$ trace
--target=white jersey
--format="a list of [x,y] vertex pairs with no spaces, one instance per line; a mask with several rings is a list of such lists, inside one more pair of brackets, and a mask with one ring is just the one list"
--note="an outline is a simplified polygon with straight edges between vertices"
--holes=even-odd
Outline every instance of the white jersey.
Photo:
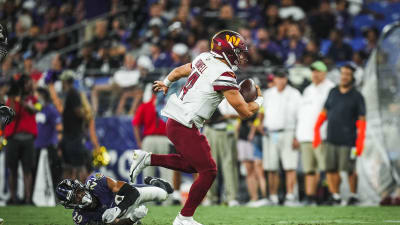
[[194,59],[192,63],[192,71],[186,83],[183,87],[179,95],[173,94],[169,99],[165,107],[161,112],[162,115],[171,118],[184,125],[191,128],[193,124],[199,128],[203,126],[205,120],[210,118],[224,97],[221,91],[233,89],[239,89],[237,84],[236,77],[232,69],[227,65],[214,57],[211,53],[207,52],[201,54]]

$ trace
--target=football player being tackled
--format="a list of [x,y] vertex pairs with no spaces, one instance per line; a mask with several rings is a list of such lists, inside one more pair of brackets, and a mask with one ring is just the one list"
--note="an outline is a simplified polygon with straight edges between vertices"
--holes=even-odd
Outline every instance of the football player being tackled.
[[80,225],[98,225],[102,224],[125,225],[140,224],[140,219],[147,215],[148,210],[142,203],[153,201],[161,202],[167,199],[168,195],[173,192],[171,185],[162,179],[150,177],[145,178],[145,185],[131,185],[123,181],[116,181],[99,173],[95,173],[88,177],[85,185],[77,180],[66,179],[59,183],[56,189],[56,195],[62,205],[68,209],[74,209],[72,216],[75,224]]
[[215,162],[211,154],[207,138],[198,131],[203,125],[205,120],[209,119],[224,98],[233,106],[241,118],[248,118],[257,112],[263,101],[259,87],[256,87],[258,96],[254,102],[246,102],[240,93],[236,78],[235,71],[239,66],[246,62],[248,49],[245,40],[238,32],[223,30],[214,35],[211,41],[211,50],[196,57],[192,62],[176,68],[170,72],[164,81],[155,81],[153,87],[157,91],[167,92],[170,85],[181,78],[188,77],[187,82],[180,92],[179,96],[172,94],[161,114],[169,118],[167,122],[166,130],[168,138],[176,146],[177,154],[169,154],[163,155],[153,154],[140,150],[134,150],[133,161],[130,171],[131,182],[135,181],[138,174],[147,166],[159,166],[188,173],[199,173],[198,177],[191,186],[188,198],[183,208],[174,220],[173,225],[196,225],[200,224],[193,219],[194,212],[205,196],[216,176],[217,170]]

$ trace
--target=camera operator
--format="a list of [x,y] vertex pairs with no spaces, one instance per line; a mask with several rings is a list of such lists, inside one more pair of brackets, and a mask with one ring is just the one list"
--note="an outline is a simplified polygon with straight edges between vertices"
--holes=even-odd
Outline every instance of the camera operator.
[[10,174],[9,179],[9,185],[11,196],[8,204],[16,204],[17,202],[16,194],[18,163],[22,161],[23,170],[24,174],[25,204],[32,204],[31,194],[32,192],[32,172],[34,160],[34,140],[37,134],[37,129],[35,116],[37,104],[37,100],[33,94],[33,81],[29,76],[23,75],[17,75],[11,80],[10,89],[8,93],[9,97],[6,104],[16,112],[15,116],[15,120],[10,123],[5,129],[4,134],[8,141],[6,148],[6,163]]

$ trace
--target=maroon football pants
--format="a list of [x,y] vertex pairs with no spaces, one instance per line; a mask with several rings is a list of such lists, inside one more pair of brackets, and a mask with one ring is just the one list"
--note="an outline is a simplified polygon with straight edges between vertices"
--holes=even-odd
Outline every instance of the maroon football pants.
[[192,185],[190,189],[188,198],[181,212],[182,216],[193,216],[194,212],[205,196],[212,184],[217,174],[217,169],[215,161],[212,157],[209,144],[205,136],[200,133],[196,126],[189,128],[172,119],[168,119],[166,127],[167,136],[172,142],[174,144],[178,154],[167,154],[165,155],[151,154],[151,166],[159,166],[188,173],[199,173],[199,175]]

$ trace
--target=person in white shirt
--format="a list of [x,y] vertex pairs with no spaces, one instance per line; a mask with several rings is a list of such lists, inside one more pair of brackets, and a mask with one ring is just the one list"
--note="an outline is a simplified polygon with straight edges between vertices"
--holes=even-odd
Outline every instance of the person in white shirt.
[[288,80],[287,76],[288,72],[284,69],[280,69],[275,72],[274,80],[275,86],[263,92],[264,100],[265,115],[260,115],[266,132],[263,138],[263,163],[264,169],[268,171],[268,181],[270,193],[270,202],[275,205],[278,204],[279,171],[279,162],[281,162],[286,174],[286,193],[285,205],[290,206],[298,205],[294,192],[294,187],[296,183],[296,171],[298,163],[298,150],[297,152],[298,143],[295,137],[295,132],[297,116],[297,111],[300,102],[301,96],[299,91],[287,84]]
[[[203,132],[209,142],[211,149],[211,153],[216,162],[217,166],[221,169],[218,172],[221,177],[223,182],[223,193],[225,197],[225,202],[231,207],[240,205],[237,200],[238,186],[238,173],[237,162],[238,160],[236,146],[236,142],[234,134],[234,126],[233,122],[239,117],[234,108],[224,99],[219,105],[207,124],[204,129]],[[208,192],[206,200],[202,202],[204,206],[216,204],[219,198],[218,193],[219,188],[222,184],[216,179]]]
[[[324,150],[321,146],[313,150],[312,143],[314,136],[314,126],[317,120],[319,114],[322,110],[330,90],[335,86],[333,82],[326,78],[327,66],[321,61],[313,62],[310,67],[312,74],[311,78],[312,82],[304,91],[302,96],[301,103],[299,106],[297,117],[296,137],[300,144],[300,148],[302,156],[303,171],[305,175],[305,179],[306,205],[316,205],[316,190],[319,179],[319,175],[317,172],[325,171],[326,167],[324,156]],[[326,136],[326,125],[322,130],[321,135],[324,140]]]

